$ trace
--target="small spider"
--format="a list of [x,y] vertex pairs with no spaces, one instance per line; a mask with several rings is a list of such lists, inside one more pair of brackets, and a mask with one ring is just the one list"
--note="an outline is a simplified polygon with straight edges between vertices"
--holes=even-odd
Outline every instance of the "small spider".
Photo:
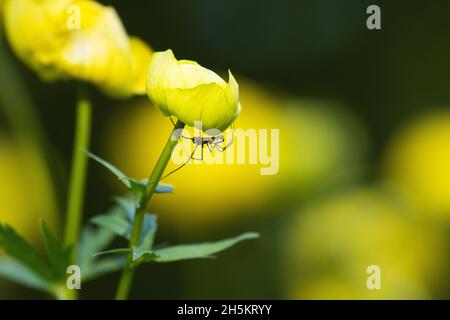
[[[170,172],[161,178],[161,180],[164,179],[182,168],[188,164],[191,160],[195,160],[202,161],[204,153],[204,147],[206,146],[211,153],[214,150],[216,150],[219,152],[223,152],[233,144],[234,138],[234,123],[231,127],[232,133],[232,137],[226,146],[221,145],[226,142],[223,136],[224,135],[220,135],[208,137],[199,136],[195,137],[187,137],[182,135],[181,137],[188,140],[191,140],[195,146],[188,160],[180,166],[174,170]],[[201,154],[200,158],[195,158],[194,156],[199,146],[201,149]],[[170,118],[171,122],[176,126],[172,118]]]

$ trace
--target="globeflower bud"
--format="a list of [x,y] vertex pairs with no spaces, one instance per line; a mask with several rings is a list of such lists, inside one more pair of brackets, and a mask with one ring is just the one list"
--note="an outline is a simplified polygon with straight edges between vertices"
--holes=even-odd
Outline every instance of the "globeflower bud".
[[241,109],[239,101],[239,86],[230,71],[228,83],[216,74],[193,61],[183,60],[177,60],[171,50],[166,51],[154,53],[149,68],[147,79],[147,94],[156,107],[166,116],[174,116],[189,126],[193,126],[195,121],[200,121],[202,125],[202,130],[215,129],[223,131],[231,125],[239,114]]
[[20,59],[38,73],[43,80],[75,79],[92,83],[96,85],[109,95],[120,97],[145,93],[145,79],[146,67],[141,67],[150,61],[151,49],[139,39],[129,38],[118,16],[113,8],[104,6],[94,1],[86,0],[4,0],[4,15],[6,35],[14,51]]

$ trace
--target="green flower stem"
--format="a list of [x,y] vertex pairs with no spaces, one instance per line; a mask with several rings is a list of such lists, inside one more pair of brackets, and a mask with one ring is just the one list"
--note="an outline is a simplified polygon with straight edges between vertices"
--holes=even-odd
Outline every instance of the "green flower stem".
[[[140,246],[140,238],[144,219],[148,205],[154,193],[155,189],[163,174],[171,157],[172,151],[177,144],[180,137],[181,131],[184,128],[185,124],[178,120],[151,174],[145,192],[136,208],[135,215],[129,246],[131,248]],[[116,295],[116,299],[121,300],[127,299],[130,289],[136,267],[132,265],[133,259],[132,253],[127,257],[127,261],[121,277]]]
[[73,248],[72,260],[75,261],[76,253],[76,245],[77,245],[83,209],[85,184],[87,171],[87,156],[85,152],[89,147],[91,124],[92,105],[87,97],[86,88],[80,86],[77,104],[75,136],[69,190],[66,214],[65,245],[71,245]]

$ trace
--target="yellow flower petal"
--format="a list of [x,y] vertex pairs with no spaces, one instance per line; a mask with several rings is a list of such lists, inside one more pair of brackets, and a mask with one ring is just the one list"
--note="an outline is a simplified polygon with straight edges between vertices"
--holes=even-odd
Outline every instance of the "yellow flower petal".
[[147,92],[150,99],[165,116],[175,116],[188,125],[193,126],[196,121],[202,121],[202,130],[215,129],[223,131],[236,119],[241,109],[239,102],[239,86],[230,71],[230,79],[228,84],[215,73],[192,61],[184,60],[177,61],[171,50],[155,53],[149,68],[147,84]]
[[147,44],[138,38],[134,37],[130,37],[130,46],[132,55],[133,65],[133,77],[134,81],[133,92],[136,94],[145,94],[146,88],[147,69],[151,61],[152,51]]
[[226,97],[222,88],[213,82],[209,84],[205,84],[189,89],[169,89],[165,91],[167,104],[170,108],[172,114],[190,126],[194,126],[194,121],[201,121],[203,131],[213,128],[223,130],[229,116],[225,111],[230,109]]
[[147,93],[149,97],[158,107],[164,115],[168,116],[170,115],[165,98],[165,90],[180,87],[183,85],[183,76],[171,49],[164,52],[158,52],[153,55],[149,69],[147,79]]
[[151,52],[143,43],[136,39],[129,39],[120,19],[114,9],[89,0],[5,0],[5,27],[8,38],[14,50],[21,59],[30,66],[45,80],[52,80],[70,78],[91,82],[110,95],[119,97],[128,96],[134,93],[144,93],[144,83],[142,71],[147,68],[144,64],[149,63]]

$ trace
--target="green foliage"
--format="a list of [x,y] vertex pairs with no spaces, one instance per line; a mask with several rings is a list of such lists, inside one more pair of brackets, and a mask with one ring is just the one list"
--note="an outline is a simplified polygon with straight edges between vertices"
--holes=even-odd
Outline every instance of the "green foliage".
[[[105,160],[93,154],[86,150],[85,151],[89,157],[101,164],[106,168],[122,182],[128,190],[132,192],[136,199],[140,199],[146,190],[146,186],[149,180],[138,180],[128,177],[123,172],[113,165]],[[173,187],[169,185],[158,184],[155,190],[155,193],[173,193]]]
[[[51,232],[46,223],[41,221],[41,231],[45,246],[45,254],[42,255],[10,226],[0,224],[0,247],[6,251],[7,256],[0,258],[0,276],[25,286],[43,291],[50,294],[56,295],[55,289],[65,284],[67,267],[72,264],[70,259],[72,251],[70,247],[64,247]],[[76,264],[81,268],[82,281],[87,281],[105,274],[119,270],[124,267],[124,257],[111,257],[100,259],[93,257],[95,253],[108,247],[116,236],[110,231],[104,228],[95,228],[88,226],[82,230],[77,252]],[[122,207],[116,205],[110,212],[116,211]]]
[[181,245],[169,247],[158,250],[155,252],[157,256],[154,260],[156,262],[171,262],[190,259],[205,258],[212,258],[214,254],[218,253],[229,248],[242,241],[252,239],[258,238],[260,236],[256,233],[245,233],[241,235],[233,238],[220,241],[198,244]]
[[95,216],[95,217],[91,219],[91,222],[96,225],[111,231],[116,235],[128,239],[131,233],[131,225],[126,218],[122,216],[117,214],[117,212],[113,212],[113,213]]
[[111,244],[115,237],[113,233],[107,229],[103,228],[95,228],[91,226],[86,226],[83,230],[81,234],[77,252],[77,263],[82,271],[81,275],[83,281],[88,281],[108,273],[114,272],[121,269],[124,265],[124,261],[123,257],[111,257],[100,259],[93,255],[97,252],[106,249]]
[[9,225],[0,225],[0,245],[6,252],[9,256],[0,259],[0,275],[8,279],[33,288],[42,290],[48,293],[53,293],[53,289],[56,284],[63,282],[66,269],[69,264],[69,261],[71,252],[70,248],[64,248],[55,238],[46,224],[42,221],[41,226],[42,235],[45,243],[45,256],[42,255]]
[[45,243],[45,247],[46,257],[50,268],[54,273],[55,278],[64,280],[66,274],[66,270],[70,263],[71,247],[64,248],[61,244],[53,235],[45,222],[46,221],[41,221],[41,232]]
[[41,256],[37,250],[32,246],[10,226],[5,224],[0,224],[0,245],[6,252],[10,256],[14,258],[14,260],[21,264],[42,278],[49,281],[53,280],[52,275],[46,262],[45,258]]
[[[236,237],[220,241],[197,244],[179,245],[158,249],[154,248],[154,241],[157,230],[157,216],[152,214],[146,214],[144,218],[139,246],[131,248],[125,248],[107,249],[117,236],[130,240],[137,207],[145,191],[147,181],[139,181],[128,177],[115,167],[102,159],[86,151],[89,156],[106,167],[130,190],[134,197],[117,197],[114,206],[104,214],[93,217],[90,222],[97,227],[89,226],[83,228],[77,248],[76,264],[80,267],[82,280],[87,281],[121,269],[125,266],[125,255],[132,255],[132,266],[147,262],[156,262],[161,263],[200,258],[211,258],[216,254],[233,246],[242,241],[260,237],[255,233],[246,233]],[[45,254],[42,255],[10,226],[0,223],[0,246],[9,255],[0,259],[0,275],[20,284],[58,296],[57,290],[65,284],[67,267],[72,264],[71,258],[72,252],[71,247],[64,247],[51,232],[46,223],[41,221],[41,232],[45,246]],[[159,184],[155,192],[168,193],[173,191],[173,187],[166,185]]]
[[[92,223],[100,227],[108,229],[115,234],[128,240],[130,239],[135,211],[135,206],[133,201],[125,197],[116,197],[117,207],[109,213],[102,215],[98,215],[91,219]],[[151,248],[157,228],[157,215],[147,214],[145,215],[141,234],[141,246],[147,248]]]
[[146,247],[147,243],[143,243],[140,247],[128,248],[123,248],[113,249],[96,253],[95,256],[114,254],[133,254],[133,262],[141,263],[142,262],[173,262],[183,260],[203,258],[213,258],[213,255],[229,248],[242,241],[258,238],[260,236],[256,233],[245,233],[236,237],[215,242],[211,242],[198,244],[178,245],[155,250],[150,247]]
[[[242,241],[259,237],[257,233],[246,233],[237,237],[215,242],[197,244],[181,245],[155,250],[153,248],[154,241],[157,229],[157,219],[155,215],[146,214],[144,218],[143,228],[141,232],[140,246],[131,248],[120,248],[101,251],[94,254],[95,257],[107,255],[122,255],[132,254],[132,259],[133,263],[152,262],[170,262],[190,259],[203,258],[210,258],[215,254],[227,249]],[[117,203],[122,207],[122,211],[111,212],[107,214],[94,217],[91,222],[102,228],[106,228],[115,234],[129,240],[132,232],[134,217],[136,211],[137,205],[144,194],[148,181],[139,181],[126,176],[124,173],[108,162],[86,151],[89,156],[104,166],[118,178],[135,196],[134,201],[128,198],[120,197],[116,199]],[[173,191],[173,187],[159,184],[156,189],[156,192],[165,193]]]
[[51,286],[51,282],[38,274],[30,268],[14,259],[10,257],[2,257],[0,260],[0,276],[22,285],[35,289],[47,292]]

